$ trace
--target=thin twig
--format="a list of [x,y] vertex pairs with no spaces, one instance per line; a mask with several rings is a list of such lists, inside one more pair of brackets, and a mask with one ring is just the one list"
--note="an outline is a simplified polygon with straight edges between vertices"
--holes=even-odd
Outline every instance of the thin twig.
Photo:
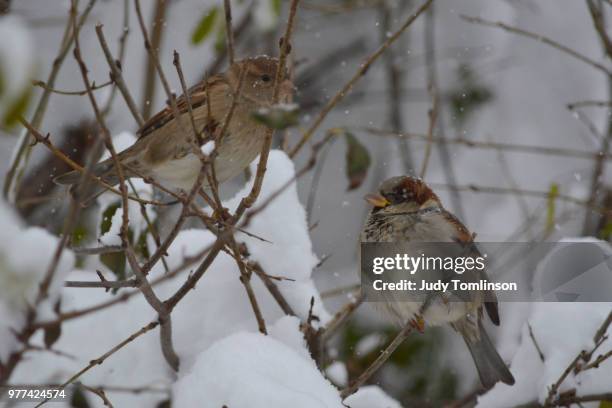
[[432,140],[434,136],[434,131],[436,126],[438,113],[438,99],[437,90],[433,86],[433,84],[430,84],[430,89],[432,100],[432,109],[428,112],[429,118],[429,126],[427,135],[428,135],[425,153],[419,177],[424,178],[426,172],[430,157],[432,144]]
[[410,324],[406,324],[406,326],[402,329],[388,346],[381,353],[373,363],[355,380],[346,388],[341,391],[340,395],[343,400],[355,392],[389,359],[392,354],[409,335],[412,332],[413,328]]
[[604,49],[607,55],[612,58],[612,42],[608,36],[603,14],[601,10],[596,6],[593,0],[586,0],[595,28],[602,43]]
[[[122,33],[119,38],[119,46],[118,57],[114,64],[118,65],[120,69],[123,65],[126,49],[127,39],[130,31],[129,26],[130,17],[129,10],[129,0],[123,0],[123,14]],[[113,86],[110,94],[103,110],[103,113],[106,117],[110,111],[112,107],[115,96],[117,92],[117,85],[115,82],[115,86]]]
[[282,294],[275,282],[265,273],[259,264],[255,263],[251,269],[262,281],[267,288],[270,293],[274,298],[277,302],[282,311],[287,315],[291,316],[295,316],[295,313],[285,298]]
[[[57,157],[73,169],[83,174],[86,174],[86,169],[71,159],[54,145],[50,141],[49,135],[44,136],[22,117],[18,119],[22,125],[27,128],[29,133],[36,139],[36,143],[42,143],[53,155]],[[109,191],[121,196],[121,192],[112,186],[103,181],[102,179],[88,172],[86,179],[94,181]],[[141,204],[147,204],[159,206],[165,206],[166,204],[161,202],[141,199],[133,196],[128,196],[128,198]]]
[[[157,54],[160,47],[165,24],[163,24],[167,8],[168,0],[157,0],[155,3],[155,9],[152,23],[153,31],[153,35],[150,43],[147,35],[145,39],[145,47],[148,51],[147,66],[143,84],[143,92],[142,107],[143,117],[146,121],[150,118],[154,101],[156,87],[155,74],[159,62]],[[137,12],[140,25],[146,31],[144,20],[143,20],[139,2],[135,2]]]
[[[235,30],[233,30],[233,35],[234,41],[237,41],[250,25],[253,19],[252,16],[252,12],[255,2],[250,2],[248,7],[240,21],[239,21]],[[228,49],[227,47],[223,47],[221,51],[216,53],[215,59],[207,66],[205,70],[205,74],[202,76],[202,80],[205,80],[210,75],[218,73],[227,55]]]
[[599,70],[609,76],[612,74],[608,68],[572,49],[549,38],[532,32],[508,25],[502,22],[497,22],[471,16],[461,15],[461,18],[471,23],[492,27],[500,28],[509,32],[533,39],[548,45],[565,53]]
[[567,105],[567,108],[571,110],[582,107],[597,107],[608,108],[612,106],[612,101],[606,101],[590,100],[586,100],[584,101],[580,101],[571,103]]
[[244,287],[246,292],[258,325],[258,329],[262,334],[267,335],[267,331],[265,321],[250,282],[251,274],[246,269],[245,264],[241,258],[235,238],[231,234],[228,239],[229,246],[230,246],[240,272],[240,280]]
[[233,66],[235,58],[234,51],[234,43],[232,21],[232,14],[230,0],[224,0],[225,21],[226,37],[227,46],[228,52],[229,64]]
[[[3,190],[4,199],[9,199],[10,193],[18,187],[24,168],[27,164],[31,151],[32,144],[31,135],[27,129],[22,135],[18,144],[14,157],[6,174]],[[74,33],[72,21],[71,10],[70,10],[67,19],[62,41],[58,53],[53,62],[52,68],[45,83],[49,89],[53,89],[59,72],[68,53],[72,46],[74,39]],[[45,89],[35,109],[30,122],[34,128],[39,128],[45,115],[52,91]],[[84,25],[97,0],[90,0],[82,13],[76,26],[78,30]]]
[[[265,136],[263,145],[256,171],[255,178],[250,193],[242,199],[234,215],[235,221],[239,220],[246,210],[254,204],[261,190],[272,141],[273,129],[268,129]],[[286,29],[281,41],[279,60],[276,75],[274,81],[273,104],[277,104],[279,100],[280,87],[285,71],[287,57],[291,49],[291,36],[293,31],[295,16],[296,16],[299,0],[292,0],[290,7]]]
[[[31,82],[33,86],[36,86],[49,91],[53,93],[61,95],[81,96],[87,94],[87,90],[75,91],[68,91],[55,89],[48,87],[43,81],[35,80]],[[91,88],[93,90],[97,90],[102,89],[113,84],[112,79],[102,84],[97,85],[93,81]]]
[[603,322],[594,335],[594,342],[595,344],[591,351],[581,350],[572,361],[565,369],[555,383],[550,386],[547,398],[544,403],[544,407],[548,407],[562,405],[557,402],[565,396],[561,395],[555,401],[555,396],[561,385],[572,371],[577,372],[584,370],[585,366],[580,367],[580,362],[583,361],[588,362],[595,351],[603,342],[606,339],[605,334],[612,323],[612,313],[611,311],[605,320]]
[[531,324],[527,322],[528,329],[530,338],[531,338],[532,342],[534,345],[541,361],[545,363],[545,357],[536,339],[535,338]]
[[[389,125],[394,132],[401,132],[403,129],[402,110],[403,111],[401,92],[406,74],[406,70],[400,69],[393,46],[387,49],[384,58],[384,62],[386,70],[387,115]],[[382,23],[379,26],[380,41],[384,42],[387,38],[388,33],[392,30],[391,23],[401,11],[399,6],[403,4],[407,6],[409,2],[399,2],[396,12],[392,12],[391,6],[389,1],[379,1],[379,5]],[[403,166],[403,174],[414,174],[415,168],[409,142],[407,139],[398,139],[396,142],[398,147],[400,160]]]
[[[502,187],[490,186],[483,186],[472,184],[468,184],[464,185],[452,186],[458,191],[478,193],[497,194],[512,194],[519,193],[526,196],[534,197],[544,199],[550,199],[550,192],[539,191],[523,189],[510,189]],[[555,199],[568,202],[589,208],[602,214],[612,214],[612,209],[590,205],[587,200],[580,199],[570,196],[562,194],[558,194]],[[435,188],[446,189],[452,188],[448,184],[432,183],[430,185]]]
[[[602,185],[602,181],[606,163],[602,156],[608,153],[612,142],[612,117],[607,114],[606,121],[606,135],[601,140],[599,150],[601,155],[594,160],[593,173],[591,179],[588,203],[591,207],[596,204],[598,199],[597,195],[601,189]],[[610,61],[612,58],[612,42],[607,33],[607,28],[601,11],[595,7],[594,3],[587,1],[593,21],[604,51]],[[583,235],[595,235],[592,229],[592,214],[587,210],[584,215],[583,230],[582,228]],[[607,83],[608,97],[612,100],[612,74],[608,72]]]
[[64,284],[65,287],[78,288],[98,288],[113,289],[129,287],[138,287],[138,282],[134,279],[128,279],[130,280],[112,281],[65,281]]
[[[445,131],[444,111],[442,110],[437,113],[437,131],[440,142],[437,145],[437,150],[440,160],[440,164],[447,183],[450,187],[450,200],[454,213],[461,219],[465,219],[465,213],[460,194],[454,186],[458,184],[453,157],[448,147]],[[433,90],[439,90],[437,52],[436,42],[435,17],[435,3],[427,10],[423,27],[424,33],[425,58],[427,83],[431,86]],[[433,139],[428,134],[428,140]]]
[[[113,144],[112,138],[92,90],[89,79],[88,70],[82,58],[80,50],[79,34],[76,19],[76,15],[73,15],[74,39],[74,56],[79,67],[84,84],[87,90],[87,93],[97,121],[100,126],[106,147],[110,153],[119,181],[119,190],[121,194],[122,202],[122,224],[120,230],[122,245],[126,245],[128,241],[128,227],[129,223],[128,212],[128,193],[126,185],[124,172]],[[76,7],[76,0],[72,0],[73,7]]]
[[349,318],[363,302],[365,298],[364,292],[360,292],[358,296],[354,299],[345,304],[321,330],[320,336],[322,344],[326,343]]
[[437,136],[430,139],[428,134],[410,133],[397,133],[386,130],[366,127],[364,128],[354,128],[356,129],[363,130],[374,135],[413,139],[427,142],[429,139],[434,143],[440,143],[444,142],[450,145],[458,145],[470,148],[501,150],[512,152],[553,156],[572,157],[591,160],[599,156],[603,156],[607,160],[612,159],[612,153],[601,154],[597,152],[545,146],[516,144],[485,141],[470,140],[462,138],[456,138],[443,140]]
[[[75,374],[59,386],[59,388],[64,388],[70,384],[74,383],[78,379],[85,373],[94,367],[102,364],[105,360],[124,347],[142,335],[156,328],[160,324],[156,321],[153,321],[148,324],[128,337],[124,340],[99,357],[90,361],[88,365]],[[46,400],[37,405],[37,408],[48,401]]]
[[98,396],[102,399],[104,405],[110,408],[113,408],[113,405],[108,398],[105,393],[103,389],[96,388],[88,386],[84,384],[80,383],[79,385],[88,391]]
[[98,23],[95,28],[97,36],[108,64],[111,71],[111,78],[115,83],[120,91],[132,115],[138,124],[139,128],[143,126],[144,120],[136,106],[132,97],[123,78],[121,70],[111,53],[103,32],[103,24]]

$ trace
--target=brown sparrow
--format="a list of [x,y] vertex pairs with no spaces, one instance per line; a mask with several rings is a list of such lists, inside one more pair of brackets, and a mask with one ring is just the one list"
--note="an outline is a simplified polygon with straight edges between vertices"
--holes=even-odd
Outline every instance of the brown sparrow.
[[[226,131],[217,150],[215,165],[217,180],[221,183],[241,173],[261,152],[267,127],[253,119],[252,113],[258,109],[271,107],[273,100],[273,92],[278,60],[267,56],[261,56],[237,61],[225,72],[211,77],[188,90],[196,128],[201,132],[200,140],[195,141],[200,147],[217,140],[233,103],[234,95],[240,95]],[[167,107],[150,118],[138,132],[139,139],[130,147],[118,154],[118,158],[123,166],[125,177],[149,177],[162,185],[189,191],[193,186],[201,169],[201,161],[193,149],[193,127],[188,113],[187,98],[183,95],[176,100],[180,116],[180,125],[175,117],[171,108]],[[110,157],[94,166],[92,173],[111,186],[120,183],[113,161]],[[285,74],[280,85],[279,102],[289,102],[294,87]],[[56,183],[71,185],[79,183],[81,172],[73,171],[56,177]],[[246,70],[241,87],[238,92],[239,83],[242,71]],[[101,186],[94,195],[104,190]]]
[[[439,199],[423,181],[407,176],[391,178],[382,183],[377,194],[368,194],[365,199],[374,206],[369,214],[361,234],[361,242],[410,242],[455,243],[474,251],[478,251],[472,241],[472,235],[464,225],[452,214],[444,209]],[[482,325],[483,306],[492,322],[496,325],[500,323],[497,300],[494,292],[471,291],[459,301],[446,302],[442,301],[428,303],[424,309],[424,301],[406,301],[405,297],[399,300],[387,295],[382,302],[371,302],[376,307],[402,327],[407,324],[421,324],[439,325],[448,323],[462,335],[474,360],[481,381],[484,387],[491,388],[498,380],[510,385],[514,384],[514,378],[493,345]],[[471,278],[486,279],[486,272],[470,270],[464,273],[461,279],[470,279],[469,274],[474,274]]]

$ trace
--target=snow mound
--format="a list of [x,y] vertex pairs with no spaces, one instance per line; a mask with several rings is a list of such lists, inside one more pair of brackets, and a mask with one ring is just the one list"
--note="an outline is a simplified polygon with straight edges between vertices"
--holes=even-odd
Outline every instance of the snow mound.
[[[22,329],[25,323],[28,310],[34,304],[39,291],[40,282],[44,279],[58,243],[58,238],[38,227],[26,228],[21,224],[18,216],[0,199],[0,268],[0,361],[5,361],[9,354],[17,348],[19,344],[13,332]],[[37,306],[36,314],[39,319],[49,318],[52,314],[53,305],[57,302],[64,278],[74,264],[74,257],[70,250],[64,250],[58,264],[55,274],[48,291],[48,297]]]
[[312,360],[281,341],[258,333],[240,332],[220,340],[198,356],[191,370],[176,382],[173,388],[174,406],[178,408],[199,406],[206,407],[267,408],[285,408],[290,406],[297,408],[339,408],[343,407],[338,392],[321,374]]
[[[565,303],[540,302],[529,304],[530,310],[525,311],[526,319],[522,321],[521,326],[515,326],[520,333],[520,341],[511,361],[510,366],[517,383],[512,387],[499,383],[487,393],[479,398],[477,407],[491,408],[514,406],[537,401],[542,404],[548,395],[548,388],[557,381],[566,368],[582,350],[591,351],[594,346],[594,336],[612,309],[612,303],[581,303],[577,302]],[[570,373],[560,386],[559,393],[575,389],[578,396],[583,395],[608,392],[612,375],[612,361],[605,361],[597,368],[588,369],[577,373]],[[612,255],[609,244],[592,238],[567,238],[560,242],[592,242],[606,251],[608,257]],[[603,342],[589,362],[593,362],[599,354],[604,354],[612,349],[612,343],[609,339]],[[553,252],[540,263],[533,280],[538,280],[544,267],[554,259],[556,252]],[[533,335],[544,356],[543,362],[529,333],[528,323],[532,327]],[[612,291],[612,277],[610,281],[600,283],[609,285]],[[608,337],[612,337],[612,328],[608,328]]]

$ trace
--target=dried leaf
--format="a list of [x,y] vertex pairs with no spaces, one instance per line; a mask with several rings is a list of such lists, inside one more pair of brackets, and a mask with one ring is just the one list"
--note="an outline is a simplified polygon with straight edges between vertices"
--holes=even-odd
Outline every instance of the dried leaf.
[[349,182],[348,191],[358,188],[362,184],[366,177],[371,161],[370,154],[364,145],[359,142],[359,141],[352,133],[345,131],[344,133],[347,145],[346,158],[346,171]]
[[206,39],[212,32],[215,24],[216,18],[219,12],[218,8],[216,6],[205,12],[193,31],[191,39],[192,44],[196,45],[200,43]]
[[61,322],[52,326],[46,327],[44,330],[44,342],[47,349],[51,348],[60,337],[62,331],[61,326]]

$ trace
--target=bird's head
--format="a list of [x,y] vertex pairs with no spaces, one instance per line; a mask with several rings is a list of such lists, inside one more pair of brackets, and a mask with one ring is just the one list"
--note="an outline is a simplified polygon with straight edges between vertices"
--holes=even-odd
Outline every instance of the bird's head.
[[[266,56],[259,56],[257,57],[247,58],[236,62],[232,65],[228,73],[228,79],[231,86],[234,91],[238,89],[240,82],[241,75],[244,75],[240,91],[241,98],[259,107],[268,107],[272,104],[276,77],[278,66],[278,59]],[[284,103],[290,103],[294,87],[286,71],[280,76],[279,93],[279,102]]]
[[416,211],[429,208],[442,207],[438,197],[422,180],[409,176],[400,176],[388,179],[381,184],[377,193],[369,194],[365,197],[366,201],[374,206],[374,211],[384,210],[388,212],[398,211],[402,212],[407,211]]

